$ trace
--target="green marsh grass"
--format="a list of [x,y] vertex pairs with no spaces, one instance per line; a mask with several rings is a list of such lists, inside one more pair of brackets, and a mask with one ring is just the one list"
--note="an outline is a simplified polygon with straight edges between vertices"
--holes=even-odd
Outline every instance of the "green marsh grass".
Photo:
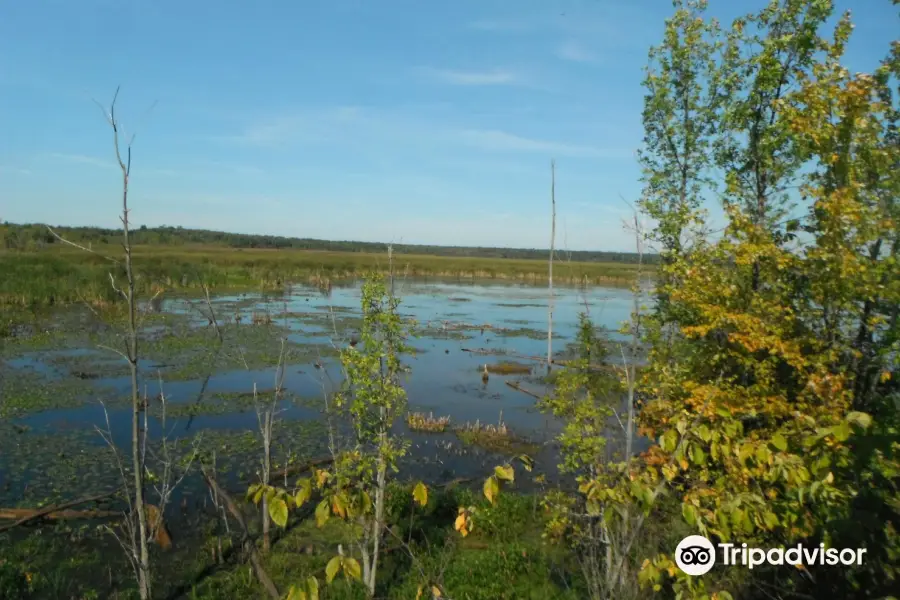
[[[333,281],[356,277],[370,270],[387,271],[386,257],[379,254],[298,250],[239,249],[197,245],[193,246],[137,246],[133,251],[138,290],[143,295],[160,288],[171,290],[200,289],[204,284],[216,290],[280,287],[287,283],[311,283],[327,287]],[[120,282],[124,277],[123,267],[99,255],[69,247],[53,247],[34,251],[0,250],[0,305],[21,306],[65,304],[83,301],[99,306],[118,301],[108,279],[111,272]],[[458,278],[464,280],[511,280],[544,285],[547,280],[547,263],[538,260],[402,255],[397,258],[399,268],[411,277]],[[583,284],[628,284],[637,272],[634,265],[618,263],[580,262],[554,264],[554,280],[558,283]],[[111,243],[95,250],[118,260],[122,251]]]

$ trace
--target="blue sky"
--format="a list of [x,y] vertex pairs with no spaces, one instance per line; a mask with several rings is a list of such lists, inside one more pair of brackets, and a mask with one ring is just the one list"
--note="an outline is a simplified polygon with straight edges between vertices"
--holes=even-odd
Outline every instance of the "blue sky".
[[[106,104],[121,83],[118,112],[125,130],[135,134],[132,192],[132,222],[318,238],[417,243],[545,247],[549,240],[549,160],[557,160],[558,245],[574,249],[628,250],[634,246],[621,224],[629,209],[619,196],[634,200],[640,194],[639,169],[634,154],[641,142],[642,71],[649,46],[658,42],[671,5],[667,0],[311,0],[307,2],[211,0],[0,0],[0,220],[117,226],[119,180],[112,161],[111,134],[92,98]],[[897,10],[889,0],[842,0],[838,9],[853,8],[856,28],[846,59],[850,70],[871,71],[899,30]],[[712,0],[710,13],[724,19],[761,7],[761,0]]]

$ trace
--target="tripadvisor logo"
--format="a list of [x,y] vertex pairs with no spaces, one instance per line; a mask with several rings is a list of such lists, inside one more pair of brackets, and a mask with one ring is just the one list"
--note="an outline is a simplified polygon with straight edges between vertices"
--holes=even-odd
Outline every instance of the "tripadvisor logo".
[[799,544],[795,547],[766,549],[749,547],[746,543],[738,545],[731,543],[718,543],[718,558],[716,548],[707,538],[697,535],[692,535],[683,539],[675,549],[675,562],[684,573],[694,576],[702,575],[710,571],[717,562],[726,566],[742,566],[752,569],[757,566],[766,565],[813,565],[842,566],[861,565],[867,549],[835,548],[826,548],[824,544],[810,548]]

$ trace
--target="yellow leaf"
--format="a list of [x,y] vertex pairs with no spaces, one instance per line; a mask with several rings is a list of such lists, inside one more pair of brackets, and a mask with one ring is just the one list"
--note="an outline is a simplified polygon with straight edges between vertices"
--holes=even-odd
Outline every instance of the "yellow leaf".
[[496,476],[491,476],[486,479],[483,488],[483,492],[485,496],[491,504],[495,504],[495,499],[499,492],[499,483]]
[[331,583],[338,572],[341,568],[343,558],[339,555],[333,557],[327,564],[325,569],[326,573],[326,579],[327,583]]
[[312,483],[310,479],[304,478],[297,482],[298,487],[296,491],[294,500],[297,507],[301,506],[310,498],[312,490]]
[[431,590],[434,598],[441,598],[442,596],[441,592],[437,586],[432,586]]
[[343,568],[345,575],[349,578],[356,580],[361,580],[361,567],[358,561],[351,557],[343,559]]
[[495,475],[499,480],[503,480],[511,482],[515,481],[514,480],[514,468],[510,465],[503,466],[495,466]]
[[327,499],[323,499],[318,505],[315,511],[315,517],[317,526],[322,527],[328,520],[330,516],[330,509],[329,504]]
[[273,498],[268,504],[268,513],[274,523],[280,527],[284,528],[286,525],[288,517],[288,509],[287,504],[284,498]]
[[342,518],[346,518],[347,514],[346,506],[346,502],[342,494],[336,494],[332,499],[332,512]]
[[319,584],[317,578],[313,576],[309,576],[307,580],[307,585],[309,600],[319,600]]
[[428,501],[428,490],[423,482],[418,482],[414,489],[413,493],[413,497],[416,502],[421,506],[425,506]]

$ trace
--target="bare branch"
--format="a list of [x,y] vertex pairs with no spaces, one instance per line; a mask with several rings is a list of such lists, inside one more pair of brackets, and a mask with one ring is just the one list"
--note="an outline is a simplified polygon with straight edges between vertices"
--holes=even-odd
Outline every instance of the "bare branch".
[[86,252],[99,256],[104,259],[119,265],[120,261],[108,256],[99,253],[91,249],[66,239],[61,236],[48,225],[45,226],[48,230],[55,238],[64,243]]

